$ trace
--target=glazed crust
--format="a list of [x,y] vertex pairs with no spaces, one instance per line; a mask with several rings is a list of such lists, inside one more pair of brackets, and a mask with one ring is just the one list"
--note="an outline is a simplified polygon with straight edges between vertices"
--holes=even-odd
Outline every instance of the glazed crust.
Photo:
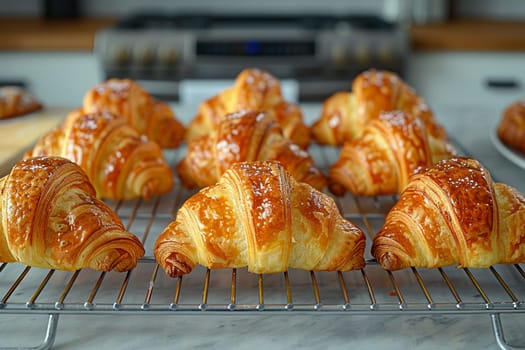
[[0,180],[1,195],[0,200],[0,262],[18,262],[31,266],[72,271],[87,267],[102,271],[126,271],[135,267],[139,258],[144,255],[144,248],[136,236],[126,231],[117,215],[104,203],[96,198],[94,189],[87,177],[80,167],[67,159],[56,157],[37,157],[19,161],[13,168],[10,174]]
[[365,237],[361,230],[341,216],[333,199],[307,184],[298,182],[277,162],[243,162],[234,164],[221,178],[216,185],[206,187],[186,201],[178,211],[176,220],[171,223],[158,238],[154,248],[155,257],[168,275],[174,277],[189,273],[196,264],[214,268],[248,267],[249,271],[256,273],[275,273],[291,268],[311,270],[339,270],[343,271],[362,268],[364,264]]
[[240,111],[226,116],[217,126],[217,132],[210,136],[203,136],[190,142],[187,154],[177,166],[177,170],[183,184],[187,187],[198,186],[202,187],[211,185],[216,183],[222,174],[236,162],[243,161],[253,161],[278,160],[296,180],[308,183],[318,189],[322,189],[326,182],[324,175],[315,166],[313,160],[307,152],[291,142],[288,138],[284,137],[280,124],[269,114],[250,111]]
[[525,154],[525,102],[521,101],[518,101],[507,107],[504,112],[497,131],[499,139],[508,146],[520,152]]
[[44,107],[41,102],[21,88],[16,86],[6,86],[4,87],[0,87],[0,120],[23,115],[40,110]]
[[106,111],[122,116],[141,134],[156,142],[162,148],[175,148],[179,146],[184,137],[185,129],[183,125],[177,118],[169,106],[165,103],[154,98],[135,81],[128,79],[110,79],[95,86],[86,93],[83,100],[83,108],[85,112],[90,113]]
[[344,144],[340,152],[338,161],[330,168],[329,177],[331,191],[335,194],[342,195],[346,189],[356,195],[363,196],[398,194],[402,191],[408,182],[408,178],[417,168],[431,166],[436,159],[440,160],[445,154],[447,159],[455,153],[451,150],[447,149],[449,145],[445,141],[438,144],[431,145],[426,127],[422,121],[408,112],[396,111],[382,113],[366,125],[362,134],[357,138]]
[[408,112],[423,121],[432,139],[447,141],[447,136],[444,128],[435,121],[432,111],[423,99],[397,75],[391,72],[372,69],[359,74],[352,83],[352,92],[339,92],[330,97],[324,102],[320,118],[311,127],[313,137],[319,144],[338,145],[343,145],[346,141],[350,141],[361,135],[366,124],[370,121],[375,119],[383,112],[398,110]]
[[310,130],[303,121],[301,109],[296,105],[283,100],[279,79],[267,72],[259,69],[244,69],[237,77],[233,86],[226,89],[201,104],[195,117],[189,125],[186,134],[186,140],[189,142],[202,136],[211,134],[216,131],[218,124],[224,119],[226,115],[244,110],[263,111],[273,116],[282,127],[284,136],[302,148],[307,148],[310,142]]
[[27,152],[26,157],[43,156],[60,156],[71,160],[79,165],[85,171],[100,197],[111,199],[128,199],[140,197],[147,198],[169,192],[173,186],[173,173],[163,157],[160,147],[155,143],[140,135],[137,131],[128,124],[124,118],[107,112],[100,112],[87,114],[80,110],[70,112],[60,127],[41,137],[31,151]]
[[411,266],[431,268],[456,264],[460,267],[482,268],[501,263],[513,264],[525,262],[525,247],[522,243],[525,238],[525,198],[515,189],[507,185],[493,182],[487,169],[474,159],[458,157],[443,161],[413,176],[400,198],[388,214],[384,225],[373,239],[372,253],[384,269],[397,270]]

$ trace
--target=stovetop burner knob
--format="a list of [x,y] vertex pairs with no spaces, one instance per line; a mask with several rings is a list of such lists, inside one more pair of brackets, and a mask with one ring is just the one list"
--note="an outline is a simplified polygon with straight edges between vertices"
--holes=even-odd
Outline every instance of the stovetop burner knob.
[[155,60],[155,54],[154,49],[148,46],[137,46],[136,48],[135,46],[133,57],[134,55],[134,61],[141,65],[148,66],[153,64]]
[[179,52],[176,48],[170,47],[160,47],[158,51],[158,58],[160,63],[169,66],[177,64],[179,60],[180,56]]
[[389,65],[393,64],[394,60],[394,53],[393,53],[391,48],[389,47],[383,46],[378,49],[378,54],[380,61],[384,64]]
[[115,47],[112,51],[109,58],[114,63],[119,66],[121,66],[129,64],[131,60],[131,57],[129,49],[125,47]]
[[346,64],[348,59],[348,56],[346,50],[344,46],[340,44],[336,44],[332,49],[331,53],[332,61],[336,66],[342,66]]
[[371,58],[371,53],[369,47],[364,43],[359,43],[355,48],[355,58],[357,62],[360,66],[367,66],[370,64]]

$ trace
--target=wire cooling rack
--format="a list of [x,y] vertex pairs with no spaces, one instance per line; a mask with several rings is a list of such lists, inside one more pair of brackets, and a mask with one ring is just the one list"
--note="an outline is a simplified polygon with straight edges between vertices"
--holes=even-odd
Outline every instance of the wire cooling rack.
[[[484,269],[475,269],[448,267],[433,269],[421,269],[411,268],[393,272],[383,270],[369,253],[372,239],[383,223],[386,215],[396,201],[396,196],[356,197],[348,194],[335,200],[344,216],[363,229],[367,235],[366,265],[363,269],[347,272],[322,272],[291,270],[276,274],[253,274],[244,269],[228,269],[214,270],[198,267],[188,275],[174,279],[166,276],[153,259],[153,246],[157,237],[174,218],[183,201],[196,192],[186,190],[177,185],[169,194],[147,200],[107,201],[108,205],[117,213],[129,230],[137,235],[145,245],[146,255],[133,270],[126,273],[103,273],[87,269],[71,272],[34,268],[15,263],[0,263],[0,314],[49,314],[46,336],[39,348],[52,348],[56,334],[59,314],[79,314],[158,315],[173,317],[190,314],[204,316],[213,314],[250,316],[276,314],[299,315],[309,314],[313,317],[337,314],[395,315],[400,314],[481,314],[490,319],[497,342],[503,348],[510,348],[504,338],[500,315],[510,313],[525,313],[525,273],[523,265],[499,265]],[[313,145],[310,151],[319,166],[325,169],[338,157],[338,149]],[[175,166],[186,149],[165,152],[167,161]]]

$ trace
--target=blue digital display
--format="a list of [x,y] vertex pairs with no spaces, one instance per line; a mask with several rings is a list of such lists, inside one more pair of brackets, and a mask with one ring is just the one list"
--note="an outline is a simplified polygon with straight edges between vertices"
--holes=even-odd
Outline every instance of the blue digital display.
[[249,55],[258,55],[261,51],[261,45],[259,41],[254,40],[250,40],[246,42],[245,48],[245,52]]
[[311,56],[315,55],[315,43],[312,41],[270,41],[266,40],[262,41],[253,39],[240,41],[213,41],[203,40],[197,42],[197,55],[212,56],[258,56],[262,57],[279,56]]

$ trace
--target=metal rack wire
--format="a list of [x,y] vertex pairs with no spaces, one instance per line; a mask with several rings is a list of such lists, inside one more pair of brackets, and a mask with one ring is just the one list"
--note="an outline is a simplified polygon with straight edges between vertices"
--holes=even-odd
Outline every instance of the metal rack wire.
[[[73,272],[58,271],[27,267],[20,264],[0,263],[0,314],[48,314],[49,318],[46,336],[39,348],[50,348],[54,343],[59,314],[71,314],[170,315],[252,315],[286,313],[290,315],[306,314],[319,315],[348,314],[377,315],[415,314],[481,314],[489,316],[497,342],[503,348],[510,348],[504,338],[500,315],[510,313],[525,313],[525,273],[523,265],[500,265],[482,269],[447,267],[435,269],[408,269],[392,272],[383,270],[369,254],[372,238],[384,221],[385,215],[395,202],[397,197],[355,197],[349,194],[336,200],[342,214],[367,232],[366,267],[360,270],[347,272],[322,272],[291,270],[278,274],[258,275],[249,273],[244,269],[211,270],[198,267],[189,275],[175,279],[167,277],[155,262],[152,252],[153,245],[157,236],[175,216],[177,210],[186,198],[193,193],[177,186],[170,194],[148,200],[114,201],[107,202],[122,219],[128,229],[138,235],[146,247],[146,255],[134,270],[124,273],[102,273],[86,269]],[[319,164],[327,166],[337,157],[337,149],[328,147],[313,146],[310,151]],[[175,165],[184,150],[166,152],[167,161]]]

